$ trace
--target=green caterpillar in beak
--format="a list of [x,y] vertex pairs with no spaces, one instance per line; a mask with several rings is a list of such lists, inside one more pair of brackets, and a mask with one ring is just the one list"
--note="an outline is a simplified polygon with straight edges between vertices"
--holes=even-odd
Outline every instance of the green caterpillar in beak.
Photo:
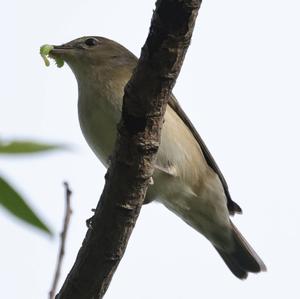
[[40,47],[40,54],[42,57],[46,66],[48,67],[50,64],[50,62],[48,58],[53,58],[56,62],[57,67],[61,68],[64,64],[64,60],[58,57],[51,57],[50,52],[54,47],[52,45],[48,45],[46,44]]

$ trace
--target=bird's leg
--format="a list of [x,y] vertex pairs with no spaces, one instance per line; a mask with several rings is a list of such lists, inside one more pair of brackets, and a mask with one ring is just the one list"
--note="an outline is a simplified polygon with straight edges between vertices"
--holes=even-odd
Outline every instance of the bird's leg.
[[[94,228],[92,227],[93,223],[94,215],[93,216],[87,219],[86,222],[86,226],[90,229]],[[95,213],[96,209],[91,209],[92,212]]]

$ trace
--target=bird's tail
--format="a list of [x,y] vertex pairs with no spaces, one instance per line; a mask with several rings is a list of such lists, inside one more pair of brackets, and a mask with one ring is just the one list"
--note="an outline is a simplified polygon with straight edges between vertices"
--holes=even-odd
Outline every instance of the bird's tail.
[[259,273],[257,272],[266,271],[266,267],[262,260],[252,248],[235,226],[232,223],[232,227],[234,242],[235,243],[233,251],[227,252],[215,247],[218,252],[226,264],[235,276],[241,279],[247,278],[248,272]]

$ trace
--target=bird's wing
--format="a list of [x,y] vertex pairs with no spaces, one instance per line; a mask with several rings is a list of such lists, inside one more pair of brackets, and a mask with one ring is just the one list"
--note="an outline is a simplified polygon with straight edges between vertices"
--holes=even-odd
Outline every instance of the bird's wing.
[[176,99],[174,95],[171,95],[171,96],[168,103],[171,108],[175,111],[192,133],[194,137],[197,141],[202,151],[208,165],[215,171],[219,178],[223,186],[224,190],[227,200],[227,206],[230,213],[230,214],[234,214],[235,212],[239,213],[243,212],[242,211],[238,204],[235,203],[231,198],[228,187],[227,183],[217,164],[209,151],[207,147],[195,128],[192,123],[187,116]]

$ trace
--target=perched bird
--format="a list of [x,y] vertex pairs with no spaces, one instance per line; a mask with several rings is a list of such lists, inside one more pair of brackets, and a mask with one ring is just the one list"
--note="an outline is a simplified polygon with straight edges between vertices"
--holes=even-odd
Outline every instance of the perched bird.
[[[267,270],[264,263],[250,246],[230,220],[230,215],[241,212],[241,208],[231,199],[226,181],[209,151],[198,133],[182,109],[173,94],[169,101],[165,115],[165,120],[161,136],[161,144],[159,149],[153,178],[154,184],[149,187],[146,197],[145,202],[156,200],[160,202],[208,239],[216,249],[234,275],[242,279],[246,278],[249,272],[258,272]],[[53,46],[49,56],[64,60],[71,68],[77,80],[79,97],[78,102],[78,109],[80,125],[86,141],[103,164],[108,167],[109,157],[113,150],[117,132],[117,124],[120,120],[124,88],[137,64],[138,59],[128,50],[116,42],[102,37],[91,36],[76,39],[60,46]]]

